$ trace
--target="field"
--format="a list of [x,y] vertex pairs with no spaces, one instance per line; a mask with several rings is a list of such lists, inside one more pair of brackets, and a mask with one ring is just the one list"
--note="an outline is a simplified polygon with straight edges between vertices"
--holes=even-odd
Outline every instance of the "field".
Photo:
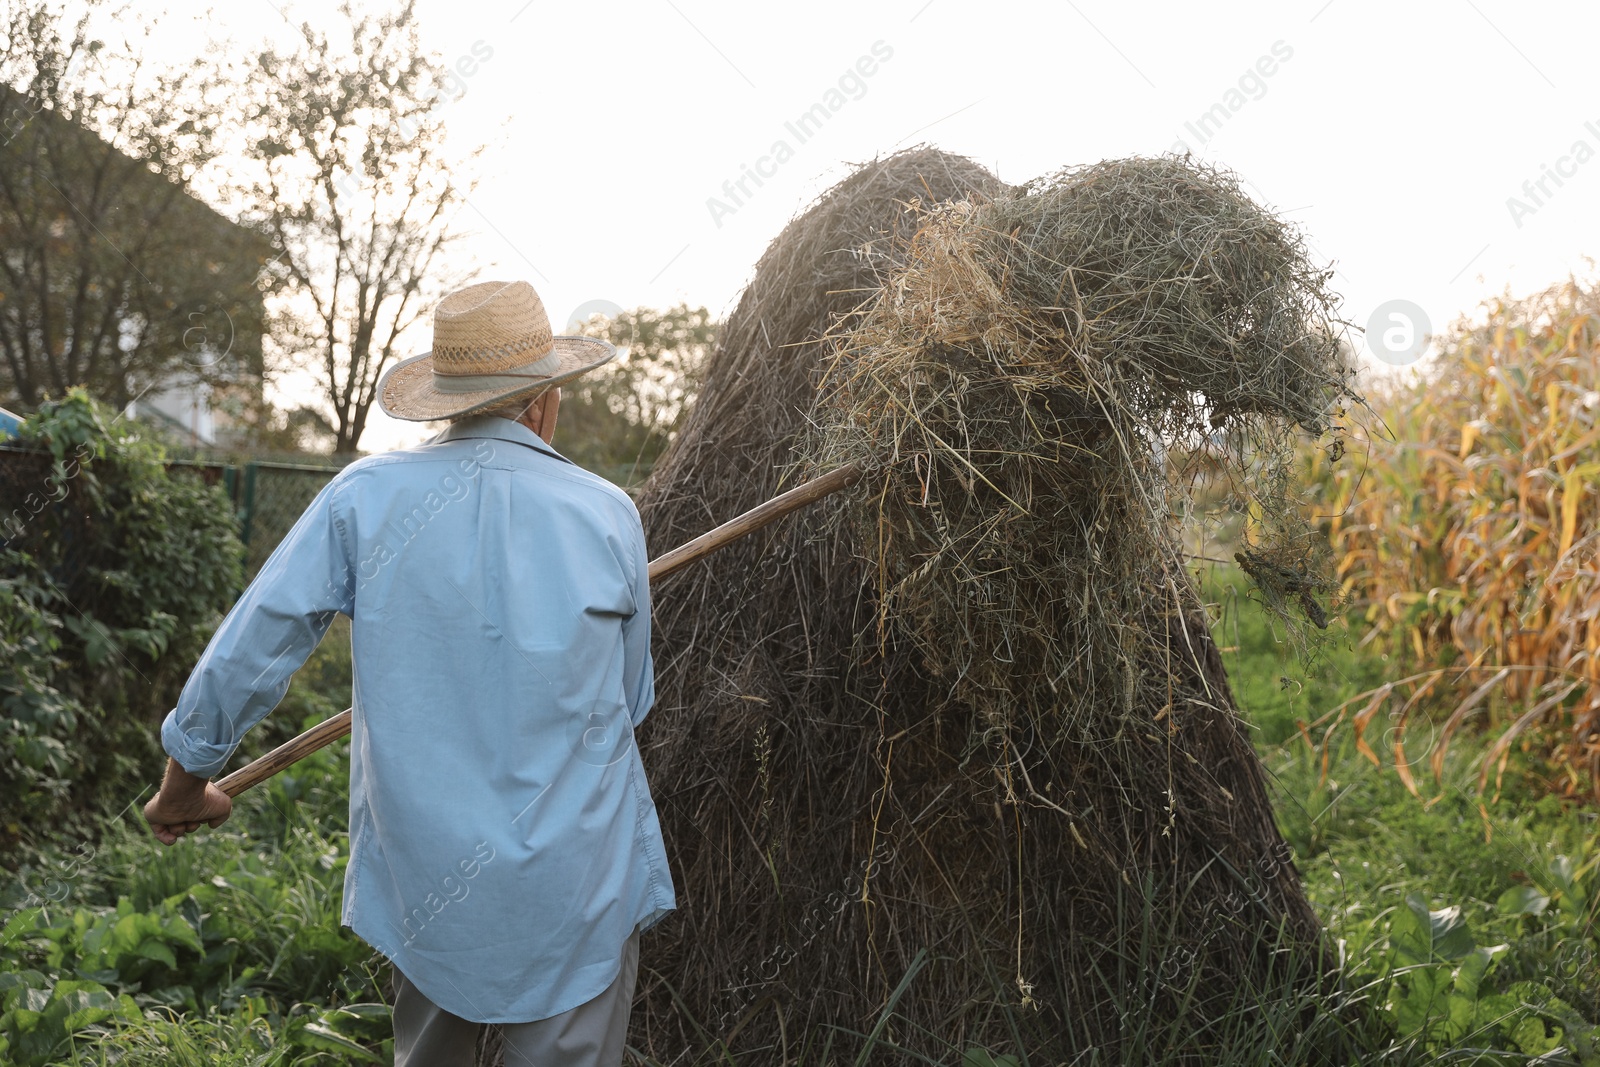
[[[1273,780],[1278,815],[1308,889],[1345,963],[1343,998],[1354,1005],[1370,1062],[1491,1062],[1592,1063],[1590,1022],[1600,1015],[1600,985],[1593,966],[1594,812],[1527,789],[1514,768],[1498,801],[1474,794],[1470,744],[1452,751],[1442,786],[1413,799],[1389,766],[1373,767],[1346,733],[1316,751],[1298,726],[1379,683],[1388,667],[1381,655],[1355,648],[1360,632],[1340,628],[1307,660],[1277,641],[1237,573],[1223,571],[1207,583],[1230,676]],[[347,843],[343,745],[308,760],[242,801],[229,824],[164,850],[127,810],[93,843],[54,842],[6,879],[0,956],[9,1060],[20,1064],[241,1065],[386,1062],[390,1054],[383,960],[337,924]],[[336,630],[301,674],[261,746],[342,706],[348,690],[348,646]],[[1258,1029],[1265,1063],[1274,1040],[1271,1004],[1241,1005],[1240,1030]],[[1150,1063],[1178,1055],[1179,1035],[1150,1035]],[[1412,752],[1426,752],[1428,726],[1413,730]]]
[[[1397,435],[1363,437],[1361,459],[1329,477],[1322,449],[1306,452],[1311,484],[1362,494],[1327,523],[1346,602],[1309,647],[1288,641],[1253,583],[1224,559],[1257,535],[1253,512],[1219,524],[1193,549],[1217,647],[1269,780],[1274,813],[1338,963],[1338,979],[1312,999],[1275,964],[1199,1014],[1188,1009],[1200,971],[1158,945],[1205,944],[1205,931],[1172,930],[1176,918],[1146,908],[1100,938],[1124,966],[1094,987],[1124,1024],[1116,1054],[1087,1050],[1081,1064],[1474,1063],[1599,1064],[1594,781],[1581,773],[1597,751],[1588,688],[1600,543],[1582,452],[1600,437],[1590,385],[1597,337],[1592,291],[1567,287],[1503,308],[1459,339],[1457,371],[1382,399]],[[7,550],[0,585],[1,826],[10,850],[0,889],[0,1063],[285,1065],[387,1062],[392,1054],[385,961],[338,924],[348,844],[345,746],[323,751],[242,798],[230,823],[164,850],[138,817],[160,761],[151,730],[241,579],[229,503],[126,430],[112,433],[88,398],[77,394],[37,418],[51,450],[32,475],[98,499],[100,522],[67,508],[41,512]],[[351,689],[348,629],[339,623],[238,758],[249,758],[346,706]],[[941,961],[918,956],[873,1030],[860,1062],[913,1062],[895,1051],[896,1003],[911,1005]],[[937,1062],[1016,1067],[1031,1061],[1025,1045],[970,1049],[948,1042]],[[719,1045],[729,1020],[694,1019],[701,1041],[670,1062],[744,1062]],[[799,1063],[830,1064],[825,1033],[798,1035]],[[64,547],[95,545],[100,569],[69,567]],[[1444,682],[1409,704],[1405,680],[1434,671]],[[1505,755],[1504,776],[1479,789],[1487,752]],[[1413,779],[1394,763],[1401,739]]]
[[[0,15],[0,661],[0,1067],[301,1067],[395,1061],[394,966],[340,923],[347,908],[404,937],[397,964],[462,1011],[579,1000],[634,917],[661,918],[669,866],[679,910],[643,938],[627,1067],[1136,1067],[1600,1066],[1600,274],[1579,245],[1600,127],[1559,85],[1578,3],[1387,20],[1384,35],[1332,0],[1215,17],[1178,3],[1159,22],[1035,3],[1023,22],[920,0],[892,12],[845,4],[765,25],[753,4],[652,5],[649,25],[551,5],[431,5],[402,0],[181,13],[177,25],[100,0],[21,0]],[[652,584],[653,716],[640,727],[635,531],[655,555],[745,517],[804,480],[847,487]],[[543,495],[573,470],[542,456],[527,477],[476,457],[432,484],[411,445],[463,415],[517,419],[607,486]],[[566,40],[600,35],[612,62],[540,122],[556,143],[595,143],[597,119],[628,116],[623,150],[553,161],[517,128]],[[223,826],[201,827],[225,802],[169,758],[220,777],[353,705],[352,625],[361,655],[357,747],[340,740],[244,793]],[[1362,170],[1329,166],[1328,127],[1427,145]],[[1509,125],[1531,149],[1445,172],[1437,158]],[[486,418],[446,435],[515,447],[511,423]],[[487,693],[514,704],[488,727],[457,721]],[[538,354],[582,348],[595,358],[546,378]],[[598,553],[577,575],[547,565],[554,545]],[[500,1032],[486,1027],[475,1060],[504,1067]],[[455,829],[495,850],[451,857]],[[1060,122],[1061,101],[1084,98],[1089,121]],[[537,975],[510,978],[496,959],[535,960]],[[1342,77],[1349,54],[1391,59]],[[584,599],[621,576],[632,596]],[[432,784],[452,754],[472,770]]]

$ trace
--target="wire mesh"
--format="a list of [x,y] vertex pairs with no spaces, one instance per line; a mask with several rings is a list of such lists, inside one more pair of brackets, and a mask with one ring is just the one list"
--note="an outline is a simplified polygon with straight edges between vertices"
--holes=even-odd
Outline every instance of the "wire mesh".
[[245,573],[252,579],[316,496],[338,471],[337,467],[315,467],[280,464],[250,463],[241,470],[241,488],[236,500],[242,504],[240,515],[241,537],[246,546]]

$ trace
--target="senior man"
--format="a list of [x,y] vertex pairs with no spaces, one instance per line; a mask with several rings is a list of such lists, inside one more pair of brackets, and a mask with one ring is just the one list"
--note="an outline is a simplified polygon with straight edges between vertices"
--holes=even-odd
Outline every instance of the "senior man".
[[616,1066],[621,1060],[637,965],[638,935],[676,906],[659,826],[632,734],[654,700],[647,559],[638,513],[625,493],[564,459],[552,446],[561,385],[613,358],[613,346],[591,338],[554,337],[538,294],[525,282],[485,282],[449,294],[434,311],[432,351],[396,365],[381,383],[381,405],[391,416],[415,421],[452,420],[448,429],[421,446],[365,458],[347,467],[317,496],[221,625],[161,729],[169,763],[163,785],[144,813],[163,843],[227,819],[231,801],[207,779],[221,771],[245,731],[272,710],[337,613],[351,618],[354,676],[348,859],[342,921],[395,964],[395,1063],[401,1067],[471,1067],[481,1023],[501,1024],[508,1064]]

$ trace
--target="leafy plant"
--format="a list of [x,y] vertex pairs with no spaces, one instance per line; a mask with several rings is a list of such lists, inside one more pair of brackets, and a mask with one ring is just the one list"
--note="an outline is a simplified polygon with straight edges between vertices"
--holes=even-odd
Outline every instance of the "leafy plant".
[[[0,993],[0,1010],[20,1013],[0,1017],[0,1037],[11,1043],[0,1062],[59,1063],[296,1065],[388,1062],[389,1009],[382,1001],[382,964],[373,950],[340,925],[340,888],[348,858],[347,747],[324,749],[296,766],[293,782],[280,778],[239,798],[230,822],[165,849],[154,840],[135,813],[106,822],[94,848],[46,846],[0,890],[0,907],[15,908],[0,931],[0,973],[17,976]],[[86,1007],[116,1006],[112,1014],[49,1014],[52,991],[93,995]],[[337,676],[342,654],[332,651],[327,672]]]
[[52,981],[38,971],[0,973],[0,1056],[24,1067],[45,1064],[78,1030],[110,1020],[138,1022],[143,1016],[128,995],[114,995],[98,983],[90,980],[66,979]]
[[0,578],[0,697],[0,777],[6,784],[0,791],[0,818],[5,820],[5,833],[18,836],[24,824],[34,824],[64,802],[71,785],[68,775],[75,761],[67,746],[83,711],[76,701],[62,693],[51,683],[64,664],[59,654],[61,621],[42,606],[49,597],[37,585],[13,579]]
[[161,450],[118,423],[79,389],[60,400],[46,403],[20,427],[21,442],[33,452],[0,452],[0,459],[39,480],[1,521],[0,580],[0,695],[0,759],[11,772],[0,781],[0,844],[38,837],[45,824],[66,816],[85,829],[92,811],[119,808],[159,773],[161,758],[154,727],[175,701],[182,682],[240,583],[240,546],[230,505],[220,489],[166,469]]
[[[1585,1067],[1600,1064],[1600,1030],[1541,982],[1514,981],[1498,992],[1493,985],[1494,970],[1509,948],[1508,944],[1478,945],[1459,905],[1431,910],[1420,894],[1409,893],[1390,925],[1391,979],[1384,1008],[1402,1039],[1419,1038],[1435,1052],[1488,1042],[1504,1050],[1553,1059],[1558,1052]],[[1501,899],[1526,908],[1534,898],[1513,890]]]

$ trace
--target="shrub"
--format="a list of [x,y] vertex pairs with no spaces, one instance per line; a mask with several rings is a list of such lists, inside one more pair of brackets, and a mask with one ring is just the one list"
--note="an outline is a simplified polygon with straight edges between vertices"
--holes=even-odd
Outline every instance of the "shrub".
[[161,755],[155,727],[174,703],[190,668],[240,585],[242,550],[229,503],[221,490],[166,468],[161,449],[113,422],[80,390],[45,405],[20,429],[24,450],[0,453],[5,465],[5,498],[0,500],[0,675],[0,762],[7,772],[0,787],[0,848],[36,838],[46,821],[120,807],[159,772]]

